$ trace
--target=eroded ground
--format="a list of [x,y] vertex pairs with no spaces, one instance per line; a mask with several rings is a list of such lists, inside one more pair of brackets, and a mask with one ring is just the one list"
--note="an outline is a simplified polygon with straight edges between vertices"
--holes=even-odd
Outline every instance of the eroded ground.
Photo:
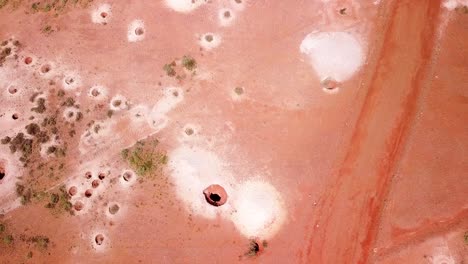
[[144,1],[42,1],[0,0],[0,82],[2,107],[0,111],[0,260],[4,263],[227,263],[235,262],[292,263],[462,263],[468,261],[468,164],[465,153],[468,147],[467,38],[468,3],[462,0],[382,1],[269,1],[227,0],[220,1],[182,0]]

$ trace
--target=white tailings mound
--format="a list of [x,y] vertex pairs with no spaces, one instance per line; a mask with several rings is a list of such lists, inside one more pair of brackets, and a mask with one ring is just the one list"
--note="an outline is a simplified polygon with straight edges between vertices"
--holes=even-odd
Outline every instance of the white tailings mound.
[[247,181],[237,186],[237,193],[232,202],[236,210],[233,215],[232,220],[240,232],[247,237],[253,237],[266,238],[277,232],[284,221],[285,213],[280,195],[274,187],[268,183],[260,181]]
[[[169,171],[175,185],[177,197],[186,205],[188,210],[195,214],[211,219],[218,215],[232,221],[241,234],[247,237],[259,237],[263,239],[267,239],[275,234],[281,226],[285,218],[285,211],[280,194],[276,190],[272,185],[261,180],[249,181],[239,183],[235,181],[232,173],[223,161],[214,153],[207,150],[196,147],[182,146],[170,153]],[[227,203],[219,207],[214,207],[207,202],[203,194],[203,190],[213,184],[218,184],[224,187],[228,195]]]
[[99,6],[91,12],[91,19],[93,23],[97,24],[101,24],[105,25],[106,24],[110,21],[111,13],[111,5],[109,4],[102,4]]
[[177,12],[184,13],[189,13],[204,4],[205,4],[205,0],[165,0],[165,2],[166,6],[173,10]]
[[331,78],[339,82],[345,81],[353,76],[359,69],[364,62],[365,55],[361,45],[356,38],[349,33],[343,32],[314,32],[307,35],[300,44],[300,52],[306,55],[320,79]]

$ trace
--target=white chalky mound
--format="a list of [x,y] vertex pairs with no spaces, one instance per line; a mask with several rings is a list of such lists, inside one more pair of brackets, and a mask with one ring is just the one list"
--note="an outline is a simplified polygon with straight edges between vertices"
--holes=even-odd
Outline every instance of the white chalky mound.
[[307,35],[300,44],[300,52],[307,56],[315,71],[321,80],[329,77],[339,82],[344,81],[352,77],[359,69],[364,62],[365,54],[360,44],[356,38],[350,34],[345,32],[314,32]]
[[165,2],[166,6],[173,10],[177,12],[184,13],[189,13],[196,9],[205,3],[205,1],[203,0],[165,0]]
[[239,231],[247,237],[253,237],[268,238],[277,232],[284,221],[285,212],[280,195],[276,189],[269,183],[261,181],[248,181],[237,186],[237,190],[235,200],[232,202],[235,209],[232,220]]

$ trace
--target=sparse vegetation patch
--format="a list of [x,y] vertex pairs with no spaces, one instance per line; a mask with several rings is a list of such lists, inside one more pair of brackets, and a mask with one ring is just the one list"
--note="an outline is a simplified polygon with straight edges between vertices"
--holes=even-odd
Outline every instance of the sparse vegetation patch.
[[171,77],[175,77],[176,79],[180,81],[184,79],[185,79],[186,75],[183,69],[185,69],[189,71],[194,75],[196,74],[197,63],[195,59],[189,55],[184,55],[181,60],[175,59],[171,62],[164,65],[163,68],[167,76]]
[[124,149],[121,153],[123,158],[128,162],[130,166],[138,175],[151,177],[152,176],[161,169],[163,165],[167,164],[168,158],[166,154],[156,150],[157,146],[159,142],[156,140],[151,140],[147,142],[139,141],[132,147],[128,149]]

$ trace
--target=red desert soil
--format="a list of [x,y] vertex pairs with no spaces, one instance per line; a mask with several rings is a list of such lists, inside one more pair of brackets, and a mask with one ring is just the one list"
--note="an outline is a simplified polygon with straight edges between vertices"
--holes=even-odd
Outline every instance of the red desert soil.
[[468,263],[468,154],[468,45],[468,3],[464,0],[297,1],[205,0],[111,1],[0,1],[0,127],[0,263],[228,263],[245,262],[274,263]]

